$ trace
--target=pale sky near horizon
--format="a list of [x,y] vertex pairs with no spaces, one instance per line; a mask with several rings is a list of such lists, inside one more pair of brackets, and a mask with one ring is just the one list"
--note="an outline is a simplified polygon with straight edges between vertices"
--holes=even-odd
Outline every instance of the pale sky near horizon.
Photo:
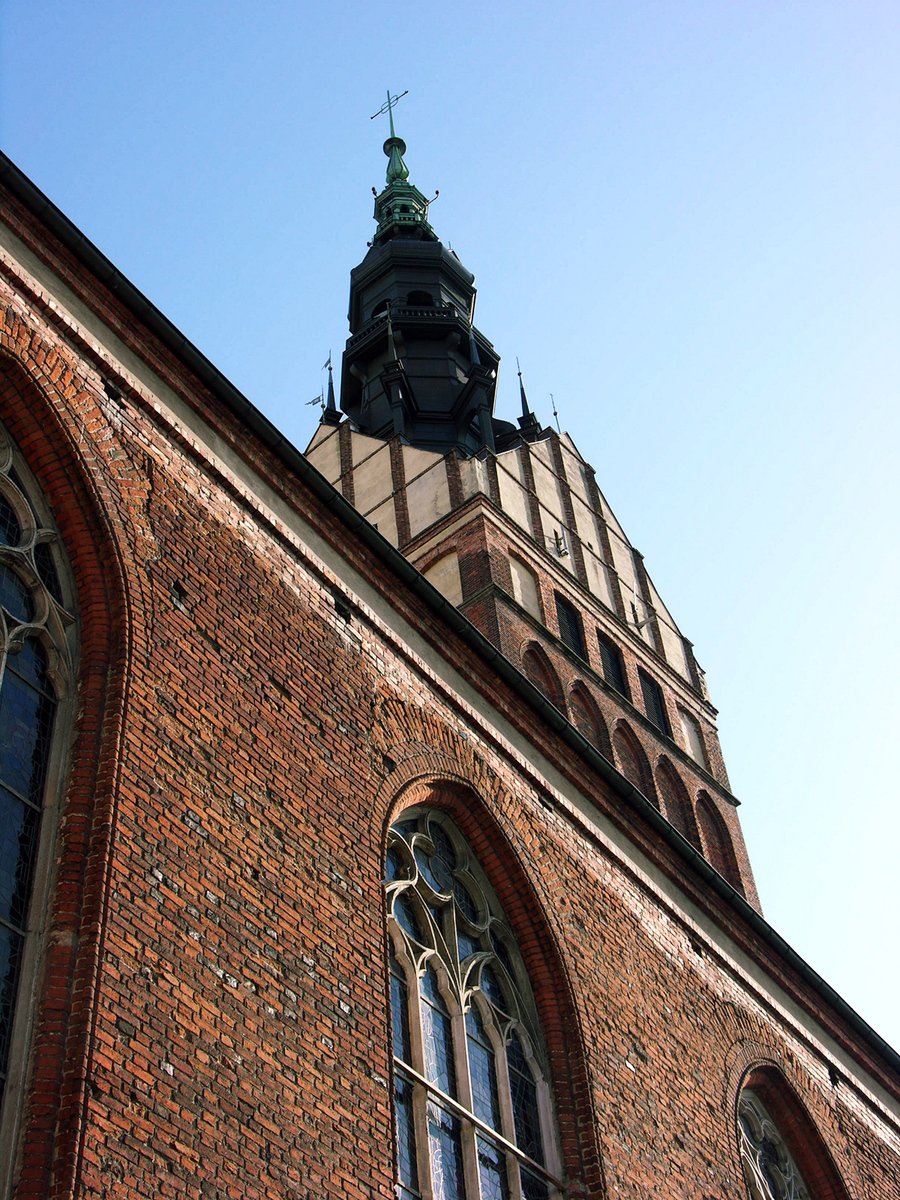
[[313,433],[324,359],[344,347],[349,273],[373,233],[371,187],[384,181],[386,120],[369,120],[390,90],[408,92],[396,114],[413,182],[432,196],[431,223],[478,278],[477,324],[502,356],[498,416],[516,416],[516,355],[538,417],[551,422],[549,395],[670,608],[704,666],[767,920],[893,1046],[900,1046],[897,859],[900,823],[893,770],[900,725],[897,544],[900,351],[900,23],[896,3],[781,0],[458,4],[442,6],[163,0],[147,5],[7,0],[0,11],[0,146],[37,185],[300,448]]

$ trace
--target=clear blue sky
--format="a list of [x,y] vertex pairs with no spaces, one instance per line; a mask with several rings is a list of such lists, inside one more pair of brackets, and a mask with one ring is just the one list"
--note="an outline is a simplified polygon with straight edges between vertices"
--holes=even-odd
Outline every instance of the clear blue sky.
[[705,668],[766,914],[781,934],[891,1042],[899,1046],[897,729],[900,725],[898,387],[900,383],[900,24],[895,0],[769,0],[407,5],[345,3],[5,0],[0,17],[0,142],[33,181],[300,447],[313,431],[323,361],[345,341],[348,275],[372,234],[370,186],[382,184],[384,123],[370,121],[386,90],[410,90],[397,115],[414,181],[427,195],[440,188],[431,221],[479,279],[478,325],[502,354],[500,415],[515,416],[515,355],[519,355],[533,407],[549,422],[549,393]]

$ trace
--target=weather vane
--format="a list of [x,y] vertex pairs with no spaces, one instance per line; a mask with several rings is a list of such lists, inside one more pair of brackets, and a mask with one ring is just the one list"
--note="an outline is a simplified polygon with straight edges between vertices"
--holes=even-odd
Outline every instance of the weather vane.
[[399,101],[401,99],[408,94],[408,89],[398,95],[391,96],[389,89],[387,91],[387,100],[376,113],[372,115],[370,119],[374,119],[386,113],[389,115],[391,138],[396,137],[395,133],[393,119],[393,109]]

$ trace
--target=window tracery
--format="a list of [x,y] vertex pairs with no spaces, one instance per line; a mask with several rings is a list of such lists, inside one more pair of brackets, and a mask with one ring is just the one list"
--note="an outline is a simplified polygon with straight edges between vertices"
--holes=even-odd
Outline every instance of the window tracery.
[[403,1200],[556,1200],[562,1197],[552,1105],[543,1042],[530,985],[513,936],[499,903],[471,850],[447,815],[425,808],[410,810],[388,835],[387,888],[397,1147],[397,1196]]
[[38,864],[42,815],[53,770],[52,743],[57,708],[72,679],[73,606],[62,581],[68,578],[59,538],[49,514],[5,430],[0,425],[0,1102],[7,1088],[16,1024],[16,1002],[28,964],[28,934],[33,926],[32,895]]
[[738,1130],[741,1160],[750,1200],[815,1200],[807,1188],[780,1131],[759,1097],[752,1089],[745,1088],[740,1095],[738,1110]]

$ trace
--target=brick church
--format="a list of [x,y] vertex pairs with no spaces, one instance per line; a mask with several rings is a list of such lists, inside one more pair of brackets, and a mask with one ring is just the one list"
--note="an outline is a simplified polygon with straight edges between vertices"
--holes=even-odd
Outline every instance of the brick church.
[[5,157],[0,162],[0,1090],[0,1200],[277,1200],[326,1197],[415,1200],[900,1200],[900,1060],[768,924],[762,915],[704,681],[692,651],[572,439],[538,424],[520,380],[521,415],[512,423],[494,415],[499,354],[474,323],[474,276],[437,237],[392,125],[371,246],[351,275],[348,343],[310,446],[301,454]]

